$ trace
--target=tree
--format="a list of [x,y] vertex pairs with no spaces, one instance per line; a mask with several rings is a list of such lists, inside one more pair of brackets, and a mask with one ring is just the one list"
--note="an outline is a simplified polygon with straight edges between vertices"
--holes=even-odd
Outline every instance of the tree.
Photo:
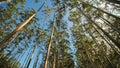
[[[2,6],[0,10],[0,16],[1,14],[0,20],[1,24],[0,25],[0,37],[1,45],[0,43],[1,48],[0,50],[1,54],[0,58],[6,58],[8,57],[7,61],[14,59],[12,58],[16,58],[16,60],[12,62],[12,66],[13,68],[20,63],[22,64],[18,66],[21,68],[29,68],[30,66],[34,68],[42,68],[40,67],[48,68],[46,67],[53,68],[75,68],[73,67],[80,68],[78,67],[85,68],[115,68],[120,67],[119,65],[120,47],[120,18],[118,14],[116,14],[120,12],[118,8],[119,4],[118,5],[117,0],[114,1],[110,0],[106,0],[112,3],[105,2],[107,1],[105,0],[55,0],[51,0],[49,1],[45,0],[45,2],[37,0],[36,0],[39,4],[39,2],[43,2],[44,6],[40,7],[37,12],[33,10],[35,9],[29,8],[25,8],[29,6],[24,7],[26,1],[23,0],[18,2],[16,0],[12,0],[11,2],[6,4],[6,6]],[[38,16],[36,13],[41,9],[40,14],[42,15]],[[20,22],[25,22],[23,21],[28,21],[21,25],[20,26]],[[2,53],[6,53],[3,56]],[[24,60],[24,63],[22,63],[22,60]],[[9,10],[11,12],[6,12]]]
[[9,2],[12,0],[0,0],[0,2],[6,1]]
[[120,1],[118,0],[105,0],[107,1],[118,4],[120,4]]
[[[12,60],[8,61],[9,58],[7,57],[5,58],[1,58],[0,61],[0,67],[5,68],[11,68],[12,66],[12,64],[15,60],[17,63],[18,64],[14,65],[14,68],[19,68],[20,64],[18,60],[16,59],[10,59]],[[3,54],[4,54],[4,53],[3,52]]]

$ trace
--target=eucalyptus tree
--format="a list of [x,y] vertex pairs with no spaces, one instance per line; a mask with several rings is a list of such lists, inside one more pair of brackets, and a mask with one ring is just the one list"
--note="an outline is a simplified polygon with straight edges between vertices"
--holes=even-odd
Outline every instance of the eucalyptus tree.
[[[105,0],[75,0],[51,0],[52,4],[53,4],[52,8],[49,8],[44,2],[42,6],[36,11],[34,9],[30,8],[24,9],[25,0],[18,0],[19,2],[15,1],[17,0],[12,0],[11,2],[6,4],[6,6],[2,6],[0,10],[0,16],[1,14],[0,21],[0,37],[1,41],[0,45],[1,51],[0,49],[1,54],[4,53],[4,49],[6,53],[6,55],[0,55],[0,58],[5,58],[9,56],[8,62],[14,58],[22,62],[20,67],[24,68],[25,67],[29,68],[30,65],[33,65],[34,68],[41,67],[48,68],[46,67],[55,68],[68,68],[81,67],[90,68],[88,67],[94,68],[92,67],[98,68],[115,67],[119,67],[120,45],[120,21],[120,17],[115,13],[119,13],[118,9],[113,10],[109,10],[112,8],[117,7],[116,5],[112,5],[108,3],[107,2],[107,5]],[[44,13],[45,21],[43,22],[47,22],[47,27],[42,28],[38,23],[38,18],[36,17],[35,16],[39,10],[43,7],[44,9],[42,10],[46,12]],[[63,18],[67,19],[66,14],[68,11],[69,18],[68,16],[69,21],[73,22],[73,25],[70,31],[72,32],[72,39],[69,38],[70,34],[70,32],[66,30],[68,28],[67,24],[69,24],[68,19],[66,22]],[[74,57],[69,53],[70,47],[71,49],[70,45],[74,45],[76,49],[76,55],[75,53],[76,58],[72,58]],[[16,61],[12,62],[12,67],[14,67],[18,64],[20,64]],[[75,63],[74,59],[77,59],[77,64],[76,67],[74,63]],[[40,55],[42,54],[42,59],[40,62]],[[25,59],[23,64],[21,58]],[[113,2],[113,1],[112,0],[108,0],[106,1]],[[53,17],[52,11],[55,15]],[[116,3],[117,0],[115,0],[114,3]],[[23,21],[23,24],[19,23]],[[51,24],[52,21],[55,24]],[[73,40],[73,43],[71,43],[71,40]],[[34,64],[32,64],[32,61],[34,61]],[[13,22],[14,23],[9,23],[9,22]],[[41,51],[45,51],[43,52],[41,53]],[[70,9],[67,11],[65,10]],[[35,1],[38,2],[38,0]],[[5,38],[4,40],[2,39]],[[2,45],[4,44],[5,46]]]
[[[21,53],[28,48],[28,47],[32,42],[36,42],[32,39],[36,38],[38,38],[34,36],[38,36],[40,28],[39,24],[37,23],[38,19],[36,16],[35,18],[35,16],[40,9],[41,11],[41,9],[45,3],[45,1],[43,4],[38,10],[37,12],[31,8],[30,10],[28,7],[24,9],[22,8],[24,8],[25,0],[20,0],[16,1],[16,0],[15,1],[13,0],[12,2],[8,3],[7,2],[5,6],[1,6],[0,13],[2,17],[1,16],[0,27],[0,32],[1,36],[0,34],[1,38],[0,36],[1,40],[0,41],[1,41],[0,45],[1,49],[0,47],[0,52],[3,53],[5,50],[6,55],[4,56],[3,54],[0,55],[2,60],[2,56],[3,57],[5,58],[9,56],[10,56],[8,60],[9,61],[14,58],[18,58],[16,59],[19,60],[21,56],[22,57],[23,57]],[[15,67],[16,64],[18,64],[16,61],[12,63],[13,67]],[[28,26],[25,25],[31,20],[31,19],[33,20],[28,24]],[[20,32],[17,31],[21,31],[20,30],[22,29],[22,31]],[[19,22],[23,22],[23,23],[22,24]],[[11,56],[9,55],[14,54]],[[2,39],[5,38],[4,40]],[[22,44],[23,46],[20,45]],[[24,22],[22,21],[26,21]],[[30,16],[32,17],[29,17]],[[14,29],[16,30],[13,30]],[[12,31],[14,32],[11,32]],[[29,66],[29,63],[28,64]]]
[[8,57],[4,58],[1,58],[0,61],[0,67],[5,68],[12,68],[12,65],[11,64],[15,61],[17,61],[18,64],[15,65],[14,68],[19,68],[20,64],[19,61],[15,60],[17,59],[12,59],[11,61],[7,61],[8,59]]
[[[51,44],[52,42],[51,49],[49,57],[49,60],[46,62],[48,62],[48,66],[46,67],[55,68],[61,68],[59,67],[65,68],[69,68],[67,67],[72,68],[74,67],[74,62],[71,55],[68,53],[68,49],[70,44],[69,45],[69,40],[67,39],[68,37],[68,33],[66,31],[67,27],[66,23],[67,24],[63,19],[65,12],[66,8],[64,4],[64,2],[57,0],[58,1],[54,1],[54,5],[56,5],[55,13],[53,22],[54,24],[54,31],[52,40]],[[71,61],[70,64],[67,64],[68,61]]]
[[[93,52],[97,51],[96,54],[99,51],[103,50],[103,51],[102,53],[98,53],[99,55],[99,56],[97,55],[98,60],[101,62],[102,66],[104,65],[103,61],[106,61],[107,58],[108,61],[111,65],[111,67],[117,66],[118,65],[113,63],[115,62],[112,62],[110,55],[113,53],[110,53],[112,48],[115,55],[117,52],[118,56],[117,54],[118,57],[120,55],[119,46],[120,46],[119,39],[120,39],[119,36],[119,28],[117,27],[112,27],[115,26],[115,23],[113,26],[113,22],[111,21],[110,23],[109,20],[111,19],[115,22],[115,21],[119,21],[119,16],[116,15],[112,13],[111,13],[110,9],[107,13],[103,8],[102,10],[103,6],[100,10],[99,6],[100,8],[100,5],[95,3],[97,2],[95,1],[83,0],[77,1],[79,0],[76,0],[74,1],[69,2],[68,6],[70,6],[70,11],[71,11],[70,13],[69,20],[73,22],[74,27],[73,28],[73,37],[75,37],[75,45],[77,44],[82,46],[83,50],[85,50],[85,52],[88,57],[90,64],[91,62],[94,66],[93,62],[94,63],[96,62],[91,61],[91,59],[88,52],[86,51],[87,47],[84,47],[87,43],[91,45],[88,46],[96,45],[95,50],[92,48]],[[91,36],[94,44],[88,43],[90,42],[82,43],[84,42],[84,38],[87,37],[89,39],[90,37],[88,36]],[[107,50],[108,51],[104,52],[104,49],[102,49],[99,45],[99,44],[102,45],[106,46]],[[87,32],[88,29],[91,29],[92,30],[92,34],[91,32]],[[108,66],[108,63],[105,63],[104,67]],[[87,29],[84,25],[88,25],[87,27],[88,27]],[[84,56],[82,52],[81,58],[83,56]],[[114,31],[115,32],[110,32],[110,30]],[[86,36],[83,35],[84,31]],[[106,59],[101,59],[103,57]],[[75,47],[78,48],[79,48],[79,46]],[[109,49],[109,46],[112,47]],[[99,20],[102,18],[103,20]],[[96,32],[101,31],[98,33]],[[103,19],[105,18],[107,18],[107,19]],[[119,22],[116,23],[119,24]],[[81,24],[81,26],[78,25]],[[78,52],[77,52],[78,54],[80,53]],[[109,55],[109,57],[107,57],[108,55]],[[81,63],[80,67],[82,65]],[[106,5],[105,7],[107,8]],[[87,24],[92,24],[90,25]],[[78,37],[77,35],[78,32]],[[118,10],[117,12],[119,12]],[[106,24],[107,22],[107,26]],[[107,55],[105,54],[109,54]],[[94,36],[96,37],[93,37]],[[98,49],[99,48],[101,49]],[[99,62],[98,63],[99,65]]]

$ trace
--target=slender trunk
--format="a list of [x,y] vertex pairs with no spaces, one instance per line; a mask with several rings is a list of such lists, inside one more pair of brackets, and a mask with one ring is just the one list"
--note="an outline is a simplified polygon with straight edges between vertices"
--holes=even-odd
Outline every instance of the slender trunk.
[[[12,43],[12,41],[18,36],[18,32],[17,35],[16,33],[12,40],[8,41],[9,42],[8,45],[2,48],[1,48],[0,52],[4,52],[4,49],[7,48],[10,43]],[[15,44],[11,51],[4,57],[6,57],[10,55],[15,49],[17,45],[18,44]]]
[[[84,44],[82,43],[83,46],[86,52],[86,54],[88,57],[88,58],[92,64],[94,66],[92,67],[98,68],[100,68],[94,65],[98,65],[91,60],[93,59],[90,59],[90,56],[87,49],[86,49]],[[93,52],[97,52],[91,47],[93,46],[89,45],[87,46],[95,51]],[[82,27],[83,27],[83,26],[82,25]],[[82,28],[82,30],[83,30],[83,29]],[[85,33],[84,34],[85,36]],[[100,59],[99,58],[99,60],[100,60]]]
[[34,54],[36,47],[35,45],[31,55],[30,56],[30,61],[29,59],[28,64],[26,68],[29,68],[30,63],[34,55]]
[[41,52],[39,49],[39,52],[38,52],[34,63],[33,68],[36,68],[37,67],[38,59],[39,61],[39,56]]
[[[104,32],[103,33],[107,34],[106,33],[106,32],[100,28],[97,24],[93,21],[86,15],[85,14],[81,9],[80,10],[85,17],[92,23],[90,24],[94,23],[97,27],[99,27],[100,30]],[[95,40],[96,45],[100,47],[100,46],[96,39],[94,38],[92,34],[89,35],[93,38],[94,42]],[[112,65],[111,61],[108,60],[113,68],[114,68],[113,63]],[[108,57],[106,55],[105,57],[108,59]],[[78,7],[78,9],[79,9],[79,8]],[[107,35],[108,37],[108,34]],[[102,49],[101,48],[101,50],[102,50]]]
[[[94,68],[94,64],[95,65],[93,61],[92,61],[87,49],[86,50],[85,45],[83,42],[80,42],[83,47],[83,49],[85,49],[85,52],[89,61],[92,65]],[[82,35],[80,35],[81,39],[83,39]]]
[[50,38],[50,40],[47,51],[46,57],[44,65],[44,68],[47,68],[49,56],[50,55],[50,51],[52,42],[52,39],[54,31],[54,27],[55,23],[53,21],[52,25],[53,23],[51,35]]
[[[14,68],[16,65],[18,61],[16,60],[15,60],[12,66],[12,68]],[[20,56],[20,54],[16,54],[18,55],[15,57],[19,58]]]
[[89,18],[91,17],[89,17],[79,8],[78,8],[82,13],[90,22],[91,23],[92,23],[100,29],[111,41],[119,48],[120,48],[120,43],[118,42],[114,39],[106,32],[99,26],[92,20]]
[[56,55],[54,54],[53,66],[52,68],[55,68],[56,64]]
[[84,44],[82,43],[83,46],[85,50],[87,56],[89,60],[93,67],[94,67],[94,63],[91,59],[87,49],[86,49]]
[[120,53],[111,42],[108,42],[108,40],[96,29],[92,23],[91,24],[91,25],[100,36],[100,38],[101,36],[103,40],[104,39],[107,44],[109,44],[110,47],[119,55],[120,55]]
[[[106,55],[105,52],[103,52],[104,56],[108,61],[111,65],[112,67],[113,68],[114,68],[113,64],[110,60]],[[94,40],[97,46],[99,46],[100,49],[104,51],[100,46],[100,45],[97,41],[92,35],[91,33],[91,36]]]
[[80,0],[83,4],[88,5],[91,7],[92,7],[104,13],[117,19],[120,20],[120,18],[119,17],[109,13],[98,8],[89,4],[84,2]]
[[38,36],[36,41],[34,45],[33,46],[34,48],[31,55],[30,56],[30,60],[28,62],[27,68],[28,68],[33,57],[35,50],[37,46],[38,41],[39,43],[40,33],[39,36]]
[[118,42],[114,39],[106,32],[99,26],[94,22],[93,22],[105,35],[115,44],[119,49],[120,47],[120,43]]
[[54,55],[53,63],[53,67],[51,68],[56,68],[57,64],[57,60],[58,62],[57,57],[57,53],[58,55],[57,50],[57,45],[59,44],[55,44],[54,53],[53,51]]
[[36,12],[30,16],[27,20],[20,24],[20,26],[16,27],[11,33],[7,35],[7,37],[0,42],[0,48],[2,48],[5,43],[8,42],[9,38],[10,40],[12,36],[13,38],[13,34],[14,35],[18,32],[23,29],[23,27],[27,25],[33,18],[33,16],[34,18],[36,14],[41,10],[44,5],[46,1],[43,1],[45,2],[41,5],[43,6],[39,6],[41,7],[36,11],[38,12]]
[[30,53],[31,55],[32,46],[29,50],[28,55],[27,53],[24,61],[24,65],[23,63],[22,68],[26,68],[27,66],[26,65],[28,64]]
[[2,48],[5,43],[12,37],[14,36],[12,35],[15,35],[18,31],[22,30],[23,27],[28,24],[31,19],[32,21],[32,18],[37,14],[35,13],[31,16],[24,22],[14,30],[3,40],[0,42],[0,48]]
[[109,26],[114,30],[120,34],[120,30],[119,30],[113,25],[108,21],[102,17],[101,16],[101,20]]
[[14,63],[13,68],[16,68],[16,66],[19,62],[18,61],[22,59],[21,58],[25,55],[23,54],[21,55],[20,53],[17,58],[17,59],[18,60]]
[[[111,42],[107,42],[109,41],[103,36],[102,35],[94,26],[95,25],[91,25],[95,30],[102,38],[103,39],[104,39],[107,44],[109,44],[110,47],[119,55],[120,55],[120,53],[116,48]],[[111,25],[112,28],[113,26],[108,20],[108,24]],[[106,21],[107,21],[107,20],[101,17],[103,19]],[[92,24],[92,23],[91,22],[91,24]],[[117,28],[116,27],[116,29],[117,29]]]
[[[98,56],[98,58],[103,67],[105,68],[105,66],[102,62],[101,58]],[[91,48],[95,53],[96,54],[97,54],[96,50],[90,45],[90,46],[87,47]],[[81,27],[85,28],[86,32],[87,31],[85,26],[84,25]],[[89,31],[90,31],[90,30],[89,29]],[[85,33],[84,34],[85,36]],[[94,40],[93,39],[93,41],[94,41]]]
[[[89,33],[92,38],[95,42],[98,47],[102,50],[104,51],[101,47],[101,45],[100,45],[92,34],[91,31]],[[112,63],[108,57],[106,56],[105,52],[103,52],[104,56],[109,62],[113,68],[114,68],[114,67]]]
[[16,47],[14,46],[12,49],[4,58],[7,57],[14,51]]
[[107,1],[115,4],[119,4],[120,6],[120,1],[118,0],[105,0]]
[[[56,49],[56,65],[55,65],[55,68],[60,68],[59,66],[60,66],[60,64],[59,61],[61,61],[59,60],[59,51]],[[58,46],[58,43],[57,46]],[[57,48],[57,47],[56,48]]]
[[9,44],[10,46],[10,43],[12,43],[14,39],[15,41],[15,39],[18,35],[18,33],[16,33],[14,37],[11,37],[13,38],[8,40],[9,43],[8,42],[7,46],[2,47],[0,50],[0,52],[3,52],[6,47],[7,49],[8,45],[10,48]]
[[[105,66],[102,62],[101,58],[98,56],[97,55],[99,62],[100,60],[101,65],[102,63],[103,68],[105,68]],[[87,47],[91,48],[95,53],[96,54],[98,53],[96,51],[91,45]],[[85,36],[85,33],[84,34]],[[93,41],[94,41],[94,40],[93,39]],[[96,63],[96,65],[97,65],[97,64]],[[99,68],[100,68],[100,67],[99,66]]]
[[0,53],[5,51],[3,50],[9,46],[10,48],[9,44],[10,46],[10,43],[12,43],[14,39],[15,41],[15,39],[18,35],[18,33],[16,33],[14,37],[11,37],[13,38],[8,40],[9,43],[5,46],[1,47],[0,52]]

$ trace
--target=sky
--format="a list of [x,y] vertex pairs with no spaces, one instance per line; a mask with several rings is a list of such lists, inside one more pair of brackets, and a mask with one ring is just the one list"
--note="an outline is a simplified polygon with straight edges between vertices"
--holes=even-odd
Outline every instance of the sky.
[[[36,3],[32,0],[27,0],[26,5],[24,5],[28,7],[29,6],[31,8],[35,9],[37,11],[39,7],[43,4],[44,0],[40,0],[40,2]],[[44,9],[43,7],[41,11],[40,9],[40,13],[39,11],[36,16],[41,19],[37,22],[42,26],[40,27],[46,28],[47,27],[44,22],[44,16],[42,10],[44,10]],[[30,64],[29,68],[33,68],[33,66],[35,58],[36,57],[38,52],[40,48],[36,48],[35,53],[34,51],[33,59]],[[21,61],[22,65],[24,65],[25,60],[24,62],[24,60],[28,58],[26,58],[27,56],[28,51],[29,53],[29,48],[26,53],[22,59]],[[42,52],[39,56],[38,64],[39,63],[39,64],[41,63],[43,62],[41,62],[43,57]],[[49,0],[45,3],[49,6],[51,6],[51,4],[50,0]],[[39,68],[39,66],[38,65],[35,67]],[[44,53],[44,52],[43,51],[43,53]],[[23,67],[24,67],[25,66],[23,66]]]
[[[68,18],[69,15],[68,8],[66,14],[63,19],[66,21],[67,21],[68,26],[68,30],[67,33],[68,31],[70,38],[69,36],[70,46],[69,54],[70,52],[73,57],[73,60],[76,61],[75,58],[77,57],[73,54],[75,54],[76,50],[73,44],[72,40],[72,36],[70,35],[72,35],[70,29],[72,26],[73,25],[72,22],[69,21]],[[27,0],[27,2],[26,6],[29,6],[35,9],[36,11],[43,2],[45,0],[39,0],[42,1],[41,3],[37,3],[37,4],[33,2],[31,1],[33,0]],[[46,2],[47,6],[52,7],[50,0],[49,0]],[[44,26],[42,27],[45,28],[45,24],[42,22],[46,22],[44,21],[39,21],[40,25]],[[37,17],[41,17],[42,16],[42,12],[39,12],[37,15]],[[30,64],[29,68],[33,68],[31,67],[34,65]],[[53,17],[54,15],[53,14],[55,13],[51,14]],[[78,65],[76,63],[75,61],[75,65]],[[42,61],[42,57],[40,57],[41,59]],[[53,18],[52,16],[51,18]],[[32,62],[34,62],[33,60]],[[32,4],[32,5],[31,6],[31,4]],[[44,19],[43,18],[43,20],[44,20]]]
[[[70,50],[67,52],[71,53],[71,54],[73,57],[74,61],[77,61],[75,60],[76,56],[74,55],[76,51],[76,50],[74,46],[72,41],[72,37],[70,29],[72,26],[73,25],[72,22],[68,21],[68,19],[69,13],[67,8],[66,16],[65,14],[64,20],[67,21],[68,27],[68,31],[66,32],[68,32],[70,37],[68,38],[70,42]],[[49,19],[45,20],[46,19],[44,15],[42,14],[45,14],[41,11],[46,9],[43,8],[39,13],[38,11],[38,14],[36,16],[41,19],[37,22],[42,26],[40,27],[47,28],[46,24],[47,26],[47,23],[50,23],[48,21]],[[40,2],[36,3],[32,0],[27,0],[25,6],[26,9],[29,5],[29,7],[34,9],[37,10],[38,10],[39,7],[43,4],[44,0],[40,0]],[[24,66],[20,68],[22,68],[25,66],[24,62],[25,64],[25,59],[27,59],[27,55],[31,52],[29,52],[30,48],[26,49],[26,51],[20,55],[19,54],[15,57],[19,59],[17,60],[21,62],[21,66]],[[29,68],[33,68],[33,65],[35,58],[37,55],[40,48],[36,48],[33,58],[33,59],[30,64]],[[52,7],[51,2],[50,0],[47,0],[46,4],[47,6]],[[43,57],[42,56],[44,55],[40,54],[39,59],[39,63],[43,63],[41,61]],[[52,11],[53,13],[51,13],[50,17],[51,15],[50,20],[51,18],[52,20],[54,15],[54,11]],[[1,3],[1,5],[5,7],[6,3]],[[31,46],[33,44],[32,42]],[[38,65],[37,68],[39,68]],[[75,63],[76,65],[76,62]]]
[[[69,38],[67,38],[70,42],[70,49],[68,50],[68,54],[69,52],[73,57],[74,62],[75,60],[74,64],[75,62],[75,65],[77,65],[76,62],[77,61],[76,58],[75,54],[76,52],[76,48],[74,46],[74,42],[71,40],[73,40],[72,33],[70,30],[70,29],[73,25],[73,23],[68,20],[69,13],[68,9],[70,8],[67,8],[67,12],[64,14],[66,14],[63,19],[67,22],[68,28],[67,26],[67,31],[69,35]],[[50,23],[49,20],[53,20],[54,12],[54,10],[51,10],[52,13],[51,13],[49,18],[45,18],[48,17],[44,15],[48,13],[44,13],[43,11],[47,10],[44,8],[39,12],[38,13],[36,16],[40,19],[38,22],[41,27],[45,29],[46,28],[48,27],[47,24]],[[26,49],[25,50],[21,55],[19,54],[16,55],[16,58],[19,58],[17,60],[21,62],[21,68],[27,68],[25,66],[26,64],[24,63],[28,61],[29,60],[25,61],[25,59],[28,59],[28,54],[32,53],[33,47],[32,48],[33,44],[35,43],[32,43],[28,45],[31,46],[29,49],[29,47]],[[37,60],[35,58],[37,55],[39,51],[41,54],[40,53],[38,62],[39,64],[37,66],[37,68],[39,68],[40,63],[43,63],[40,61],[42,61],[44,56],[42,55],[45,55],[46,51],[44,47],[44,46],[40,47],[36,47],[36,49],[34,53],[33,58],[30,64],[29,68],[33,68],[33,64],[35,63],[34,60]],[[43,4],[44,0],[41,0],[37,3],[36,3],[32,0],[25,0],[27,1],[25,5],[25,8],[28,9],[27,7],[28,7],[32,8],[36,10]],[[47,6],[52,7],[50,8],[55,7],[51,5],[51,1],[49,0],[47,0]],[[0,6],[4,6],[5,8],[6,3],[0,3]],[[110,5],[110,7],[111,9],[109,10],[113,9]],[[104,5],[101,5],[102,8]],[[33,40],[35,37],[32,37]],[[83,21],[84,23],[84,19],[82,19]],[[21,46],[23,45],[21,44],[20,44]],[[51,32],[50,30],[49,33]],[[42,45],[44,45],[43,43]],[[41,49],[42,51],[40,51]],[[42,49],[43,47],[43,50]],[[16,51],[17,53],[17,50]]]
[[[18,54],[14,57],[19,58],[16,60],[20,61],[21,65],[21,67],[19,68],[24,68],[26,60],[25,62],[25,59],[28,59],[28,54],[32,52],[29,52],[31,48],[28,48],[26,49],[25,50],[22,54]],[[26,0],[25,7],[27,10],[28,8],[27,7],[33,8],[33,9],[37,11],[42,4],[43,4],[44,0],[38,0],[41,1],[37,3],[32,0]],[[43,14],[44,14],[40,9],[40,13],[39,11],[36,16],[41,19],[37,22],[42,26],[40,27],[46,28],[47,28],[47,27],[44,20],[45,20],[45,18]],[[37,47],[34,53],[33,59],[30,64],[29,68],[33,68],[33,65],[35,58],[40,50],[40,48],[45,48],[43,47],[39,47],[38,49]],[[38,63],[40,64],[42,60],[42,56],[43,56],[41,51],[41,55],[40,53]],[[7,2],[3,2],[1,4],[0,2],[0,7],[3,6],[1,7],[6,7]],[[50,7],[51,7],[51,3],[50,0],[47,0],[46,5]],[[36,67],[39,68],[38,64]],[[42,10],[45,10],[43,7]],[[17,48],[15,51],[17,52]],[[12,54],[16,54],[14,53],[16,52],[12,53]],[[30,44],[33,45],[33,43]],[[53,18],[53,17],[52,16],[52,18]],[[47,22],[47,21],[46,20],[46,22]],[[21,45],[22,45],[22,44],[21,43]],[[12,47],[11,48],[12,50]],[[43,51],[43,53],[44,53],[44,52]]]

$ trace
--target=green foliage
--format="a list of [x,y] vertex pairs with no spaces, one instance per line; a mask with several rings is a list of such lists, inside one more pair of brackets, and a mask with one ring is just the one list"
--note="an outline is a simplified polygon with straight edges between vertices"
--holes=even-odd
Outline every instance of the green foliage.
[[[0,67],[5,67],[6,64],[7,68],[11,67],[11,63],[15,68],[19,67],[23,68],[28,67],[31,65],[36,68],[44,67],[44,61],[46,53],[50,39],[50,36],[53,22],[55,23],[53,36],[52,39],[52,43],[48,65],[48,67],[53,68],[72,68],[76,67],[81,68],[119,68],[120,66],[120,22],[120,18],[119,14],[115,14],[120,12],[118,9],[119,4],[116,4],[116,2],[113,2],[109,3],[104,0],[49,0],[51,1],[46,1],[46,5],[45,5],[40,13],[42,14],[41,16],[37,16],[32,19],[29,24],[28,24],[19,32],[15,35],[1,48],[0,53],[5,52],[5,56],[1,55],[0,58]],[[32,14],[36,12],[31,8],[30,7],[25,5],[27,1],[25,0],[12,0],[12,2],[6,4],[6,7],[2,6],[0,8],[0,41],[1,41],[11,32],[18,26],[32,15]],[[49,2],[53,3],[49,7],[47,4]],[[20,62],[17,62],[22,60],[25,58],[24,63]],[[74,53],[71,53],[69,49],[74,50]],[[38,3],[42,1],[36,0],[34,1]],[[71,27],[69,26],[72,22],[73,25]],[[44,26],[39,23],[44,23],[45,22]],[[40,58],[42,54],[42,61]],[[34,60],[34,63],[30,62]],[[74,48],[71,47],[72,44]],[[13,58],[17,58],[18,59],[13,59]],[[10,59],[8,62],[8,58]],[[38,18],[40,17],[41,19]],[[6,57],[9,56],[11,57]]]
[[[15,68],[19,68],[20,63],[15,59],[13,59],[9,61],[8,62],[8,58],[1,58],[0,61],[0,67],[4,68]],[[14,65],[14,67],[12,65],[12,63],[15,61],[17,61],[17,64]]]

